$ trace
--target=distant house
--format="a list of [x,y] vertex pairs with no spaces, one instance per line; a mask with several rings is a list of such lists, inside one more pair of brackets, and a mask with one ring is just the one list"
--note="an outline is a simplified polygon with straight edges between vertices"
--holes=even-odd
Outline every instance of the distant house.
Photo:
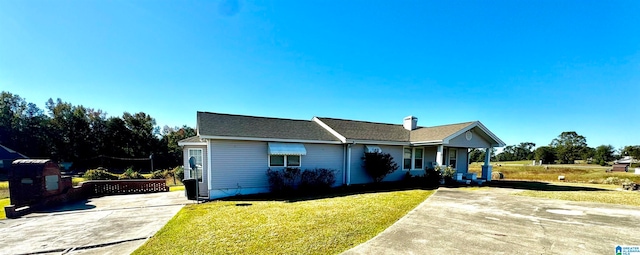
[[[336,170],[337,185],[365,184],[372,181],[363,168],[363,157],[365,152],[377,151],[390,154],[399,166],[398,170],[385,177],[384,181],[392,181],[401,180],[406,173],[421,174],[427,168],[438,166],[452,166],[459,173],[468,173],[468,153],[471,148],[483,148],[489,150],[495,147],[503,147],[505,143],[478,121],[427,127],[417,125],[417,118],[412,116],[405,117],[402,124],[392,124],[319,117],[315,117],[311,120],[299,120],[202,112],[197,112],[197,135],[183,140],[178,143],[184,150],[185,177],[195,177],[196,173],[189,170],[188,159],[193,156],[202,171],[197,171],[197,177],[200,181],[200,195],[212,199],[240,194],[268,192],[269,188],[266,173],[266,169],[281,169],[285,167],[298,167],[303,169],[328,168]],[[486,157],[482,179],[490,180],[491,168]]]
[[5,175],[7,174],[7,170],[11,167],[12,162],[17,159],[29,159],[26,156],[11,149],[0,144],[0,175],[4,176]]

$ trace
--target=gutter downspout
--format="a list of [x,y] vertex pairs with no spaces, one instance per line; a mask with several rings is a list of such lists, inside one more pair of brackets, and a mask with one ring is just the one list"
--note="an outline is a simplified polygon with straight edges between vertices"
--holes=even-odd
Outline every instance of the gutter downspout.
[[346,182],[349,187],[351,180],[351,148],[354,143],[355,145],[355,142],[351,143],[353,144],[348,144],[347,147],[347,180]]
[[346,185],[347,181],[347,175],[346,171],[347,167],[347,144],[344,144],[343,149],[343,185]]
[[212,162],[211,155],[213,155],[211,152],[211,144],[212,140],[208,139],[207,140],[206,146],[207,152],[207,181],[207,192],[206,190],[207,195],[206,195],[209,200],[210,198],[210,190],[212,190]]

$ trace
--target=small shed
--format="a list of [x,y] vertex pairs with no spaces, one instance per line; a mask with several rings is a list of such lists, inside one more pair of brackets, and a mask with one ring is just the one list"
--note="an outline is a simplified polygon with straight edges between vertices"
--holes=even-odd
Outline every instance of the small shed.
[[70,181],[62,178],[57,164],[48,159],[19,159],[12,162],[12,167],[8,173],[10,197],[11,204],[17,207],[28,206],[39,202],[45,198],[63,193],[72,186]]
[[613,172],[628,172],[629,164],[614,164],[612,169],[610,170]]

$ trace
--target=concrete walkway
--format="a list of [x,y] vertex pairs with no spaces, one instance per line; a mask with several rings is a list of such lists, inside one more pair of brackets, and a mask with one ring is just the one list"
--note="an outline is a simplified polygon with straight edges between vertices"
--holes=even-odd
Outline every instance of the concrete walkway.
[[168,222],[188,201],[184,196],[184,191],[146,194],[122,195],[101,197],[44,212],[30,214],[18,219],[12,219],[0,220],[0,232],[2,236],[0,240],[0,254],[20,254],[31,253],[54,254],[128,254],[134,251]]
[[441,188],[432,196],[396,223],[371,240],[345,252],[344,254],[615,254],[614,249],[616,245],[640,245],[640,207],[614,205],[583,202],[575,202],[527,197],[513,195],[514,190],[501,188],[482,189],[477,191]]

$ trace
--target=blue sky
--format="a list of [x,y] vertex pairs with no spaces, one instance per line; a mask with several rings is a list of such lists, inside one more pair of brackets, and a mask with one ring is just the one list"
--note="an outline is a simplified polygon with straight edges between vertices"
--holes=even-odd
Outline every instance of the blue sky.
[[319,116],[401,124],[403,116],[412,115],[419,117],[418,125],[427,126],[479,120],[510,145],[528,141],[544,146],[564,131],[575,131],[585,136],[590,147],[608,143],[616,147],[640,144],[640,1],[310,1],[20,1],[0,0],[0,89],[17,94],[43,108],[47,98],[60,98],[68,102],[104,110],[111,116],[120,116],[124,111],[149,113],[162,126],[195,126],[196,111],[203,111],[301,119]]

